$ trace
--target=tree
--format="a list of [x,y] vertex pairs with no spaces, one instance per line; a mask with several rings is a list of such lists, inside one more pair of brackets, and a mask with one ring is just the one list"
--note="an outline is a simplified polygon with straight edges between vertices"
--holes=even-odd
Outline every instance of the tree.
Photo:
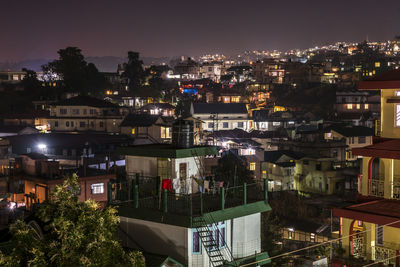
[[218,166],[215,175],[220,178],[226,183],[228,183],[233,186],[241,185],[246,182],[249,183],[253,182],[253,172],[247,168],[247,161],[245,157],[238,156],[232,152],[228,152],[227,154],[218,160]]
[[89,65],[85,60],[80,48],[74,47],[66,47],[68,48],[58,50],[59,58],[41,67],[47,77],[52,78],[52,74],[57,74],[62,79],[62,83],[57,84],[60,90],[61,88],[61,93],[70,92],[84,94],[103,94],[104,90],[108,85],[104,76],[98,70],[95,65],[91,63]]
[[[262,250],[267,251],[270,257],[276,256],[281,254],[285,252],[281,244],[282,244],[283,239],[281,231],[282,227],[277,216],[270,212],[262,213],[261,221],[262,225]],[[270,264],[265,266],[281,266],[288,261],[288,257],[282,256],[284,257],[279,257],[272,259]]]
[[143,68],[143,61],[139,59],[139,53],[137,52],[129,51],[128,54],[128,61],[129,62],[124,65],[125,69],[122,75],[124,77],[129,80],[128,81],[128,90],[134,94],[139,92],[142,88],[146,77],[145,72]]
[[52,194],[50,201],[37,211],[37,218],[44,223],[42,236],[25,222],[18,221],[11,226],[13,249],[9,255],[0,255],[0,264],[7,266],[144,266],[143,258],[140,252],[126,252],[117,240],[115,234],[119,223],[119,219],[114,208],[109,207],[103,211],[99,209],[99,204],[92,200],[88,200],[84,202],[79,202],[76,193],[80,191],[77,175],[67,178],[63,184],[56,187]]

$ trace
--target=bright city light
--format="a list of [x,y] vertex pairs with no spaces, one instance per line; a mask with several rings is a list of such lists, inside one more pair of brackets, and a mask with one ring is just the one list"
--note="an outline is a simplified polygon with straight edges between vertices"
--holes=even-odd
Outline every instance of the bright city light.
[[47,148],[48,147],[44,144],[39,144],[38,147],[39,149],[43,150]]

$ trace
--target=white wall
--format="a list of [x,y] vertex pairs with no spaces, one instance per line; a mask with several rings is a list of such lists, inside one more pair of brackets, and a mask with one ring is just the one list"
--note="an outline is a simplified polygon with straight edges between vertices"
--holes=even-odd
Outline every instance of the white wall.
[[[193,231],[196,231],[196,229],[190,229],[189,227],[188,232],[188,245],[189,243],[188,252],[188,267],[195,267],[200,266],[207,267],[212,266],[210,263],[208,255],[203,245],[201,247],[201,253],[197,254],[193,254],[192,251],[193,240],[192,239]],[[229,248],[232,252],[231,247],[231,220],[226,220],[225,223],[226,245],[230,247]],[[231,258],[228,254],[228,250],[225,248],[221,248],[221,252],[226,260]]]
[[236,258],[247,257],[245,256],[254,255],[256,251],[257,253],[261,252],[261,213],[256,213],[258,214],[254,214],[233,219],[233,256]]
[[119,231],[119,238],[121,239],[123,246],[126,246],[130,248],[138,248],[135,242],[146,251],[152,253],[171,256],[173,258],[186,265],[188,257],[188,230],[187,228],[171,225],[124,217],[120,216],[120,227],[123,231]]

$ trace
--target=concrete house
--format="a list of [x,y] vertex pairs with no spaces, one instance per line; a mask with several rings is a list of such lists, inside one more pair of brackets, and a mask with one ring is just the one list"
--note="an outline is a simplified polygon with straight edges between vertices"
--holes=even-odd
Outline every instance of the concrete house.
[[158,115],[140,114],[128,114],[125,118],[120,125],[121,133],[130,137],[135,138],[135,144],[167,143],[171,142],[172,134],[172,120]]
[[66,99],[52,105],[51,108],[49,122],[51,131],[62,132],[77,132],[88,131],[112,133],[119,133],[119,126],[122,121],[123,117],[120,112],[119,107],[107,101],[87,96],[78,96]]
[[126,155],[126,168],[128,180],[108,187],[114,189],[109,191],[110,204],[118,206],[121,221],[120,230],[120,237],[125,246],[142,250],[153,255],[168,255],[177,266],[220,266],[228,262],[240,264],[257,260],[263,263],[269,262],[267,253],[261,253],[261,212],[265,212],[270,210],[267,200],[266,186],[261,183],[238,187],[237,194],[226,194],[227,190],[235,190],[231,188],[219,187],[204,193],[202,189],[206,185],[201,182],[203,158],[217,153],[216,148],[207,146],[179,148],[171,145],[146,145],[142,146],[119,148],[119,153]]
[[250,131],[253,127],[253,121],[249,117],[247,109],[246,104],[242,103],[228,103],[230,104],[222,103],[192,103],[190,112],[193,117],[203,121],[203,129],[208,131],[227,130],[231,130],[237,128],[242,129],[246,131]]

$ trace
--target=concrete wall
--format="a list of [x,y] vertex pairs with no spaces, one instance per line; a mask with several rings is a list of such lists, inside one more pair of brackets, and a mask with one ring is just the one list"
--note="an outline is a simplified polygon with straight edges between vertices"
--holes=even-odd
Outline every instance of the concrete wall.
[[261,213],[250,215],[233,219],[233,229],[232,227],[233,235],[233,248],[232,253],[235,258],[245,257],[254,254],[256,251],[257,253],[261,252]]
[[189,257],[188,252],[189,254],[189,238],[188,234],[190,229],[172,225],[157,223],[151,221],[147,221],[124,217],[120,217],[120,227],[119,236],[122,242],[123,246],[126,246],[130,248],[136,248],[141,247],[147,252],[165,255],[168,255],[182,263],[187,265]]
[[391,103],[387,103],[387,99],[392,98],[400,98],[395,96],[395,92],[399,90],[400,90],[400,89],[386,89],[381,91],[381,129],[381,137],[392,138],[398,138],[400,135],[400,127],[395,126],[396,104]]
[[125,158],[126,162],[126,169],[127,173],[139,173],[144,176],[148,176],[155,177],[158,175],[157,171],[157,158],[149,157],[131,156],[127,155]]

